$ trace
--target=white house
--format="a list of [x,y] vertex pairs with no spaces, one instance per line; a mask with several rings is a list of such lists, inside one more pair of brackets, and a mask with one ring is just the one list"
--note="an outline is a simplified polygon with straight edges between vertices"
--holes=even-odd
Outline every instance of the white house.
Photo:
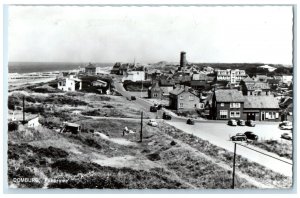
[[58,89],[65,91],[70,91],[81,90],[82,88],[82,81],[80,79],[76,78],[72,75],[70,75],[70,76],[62,78],[61,77],[58,81]]
[[233,69],[235,70],[227,69],[225,70],[218,70],[217,73],[217,80],[220,81],[228,81],[233,84],[238,83],[244,78],[246,77],[246,73],[245,70]]
[[130,71],[128,72],[127,72],[125,77],[122,78],[122,82],[126,81],[127,80],[134,81],[132,82],[141,81],[145,81],[145,72],[143,71]]
[[31,128],[35,128],[39,126],[40,126],[39,120],[39,116],[36,116],[27,120],[27,126]]

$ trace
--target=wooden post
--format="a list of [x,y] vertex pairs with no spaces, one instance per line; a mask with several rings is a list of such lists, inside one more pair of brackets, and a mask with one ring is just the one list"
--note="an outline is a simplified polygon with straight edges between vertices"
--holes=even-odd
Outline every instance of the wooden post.
[[232,189],[234,189],[235,183],[235,166],[236,152],[236,143],[234,143],[234,152],[233,163],[233,167],[232,182]]
[[141,113],[141,125],[140,138],[140,142],[142,142],[143,134],[142,135],[143,127],[143,110]]
[[23,123],[25,123],[25,96],[23,96]]

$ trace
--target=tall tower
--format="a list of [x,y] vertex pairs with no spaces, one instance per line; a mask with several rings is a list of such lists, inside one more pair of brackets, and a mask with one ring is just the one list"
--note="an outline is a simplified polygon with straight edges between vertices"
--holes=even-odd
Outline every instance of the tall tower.
[[182,51],[180,55],[180,69],[186,66],[187,63],[186,58],[186,52]]

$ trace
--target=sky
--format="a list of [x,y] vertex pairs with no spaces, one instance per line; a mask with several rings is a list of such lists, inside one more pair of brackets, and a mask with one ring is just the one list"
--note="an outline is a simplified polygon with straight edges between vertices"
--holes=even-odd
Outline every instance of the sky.
[[130,62],[151,63],[160,61],[179,62],[180,51],[185,51],[188,62],[201,63],[261,63],[284,64],[292,65],[293,21],[293,11],[291,6],[231,6],[171,7],[164,6],[158,7],[151,7],[67,6],[10,6],[8,24],[8,47],[9,61],[33,62],[102,62],[106,63],[123,62]]

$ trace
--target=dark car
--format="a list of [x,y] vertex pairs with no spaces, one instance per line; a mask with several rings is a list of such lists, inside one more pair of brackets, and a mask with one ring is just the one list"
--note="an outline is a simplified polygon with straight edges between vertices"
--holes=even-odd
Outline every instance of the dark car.
[[172,119],[171,115],[168,114],[164,112],[163,115],[163,119],[167,120],[171,120]]
[[283,133],[281,136],[282,139],[291,140],[292,140],[292,136],[291,135],[287,133]]
[[247,138],[245,134],[241,133],[237,133],[236,135],[231,137],[231,139],[230,137],[231,141],[247,141]]
[[237,126],[237,124],[236,120],[232,119],[228,121],[228,125],[233,126]]
[[238,120],[237,124],[240,126],[245,126],[245,121],[241,119],[239,120]]
[[164,105],[160,104],[157,106],[157,110],[161,110],[163,106]]
[[247,131],[243,134],[246,135],[247,139],[257,141],[258,140],[258,136],[252,132],[251,131]]
[[150,112],[157,112],[157,108],[154,106],[150,106]]
[[135,96],[131,96],[131,100],[136,100],[136,97]]
[[194,125],[194,120],[192,119],[188,119],[186,123],[190,125]]
[[254,120],[247,120],[245,123],[246,125],[251,127],[255,127],[256,124]]

